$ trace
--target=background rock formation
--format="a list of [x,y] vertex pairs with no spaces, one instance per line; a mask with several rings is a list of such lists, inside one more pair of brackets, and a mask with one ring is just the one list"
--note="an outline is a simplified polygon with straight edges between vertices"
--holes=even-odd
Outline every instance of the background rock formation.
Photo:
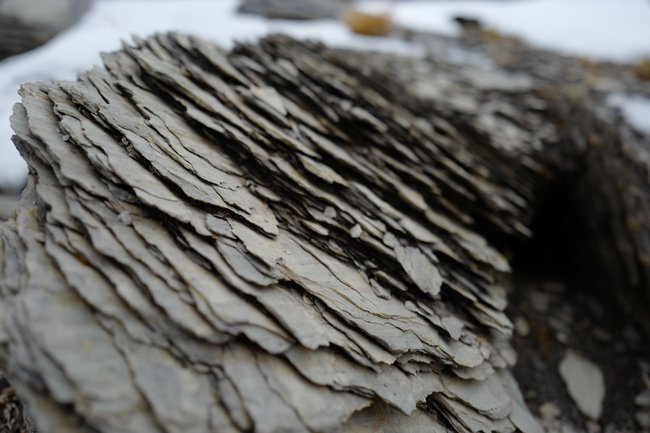
[[30,0],[0,0],[0,60],[5,58],[28,51],[46,42],[58,33],[72,25],[86,10],[90,4],[90,0],[50,0],[46,2]]
[[338,19],[351,4],[351,0],[306,0],[300,1],[288,0],[246,0],[241,2],[238,10],[242,13],[260,15],[268,18],[277,19],[288,19],[307,20],[329,18],[333,18]]

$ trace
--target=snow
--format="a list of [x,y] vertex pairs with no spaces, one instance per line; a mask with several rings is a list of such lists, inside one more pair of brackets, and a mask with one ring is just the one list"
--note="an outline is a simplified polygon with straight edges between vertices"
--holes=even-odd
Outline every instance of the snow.
[[463,1],[455,0],[432,1],[411,1],[397,3],[394,9],[396,21],[406,26],[421,30],[433,30],[449,35],[457,35],[458,29],[451,20],[454,16],[463,15],[480,19],[484,24],[507,34],[517,35],[533,45],[575,55],[614,61],[632,61],[640,57],[650,55],[650,2],[646,0],[532,0],[510,1]]
[[650,135],[650,99],[642,96],[634,95],[615,94],[608,97],[608,102],[612,105],[620,109],[623,116],[629,123],[640,131]]
[[[157,31],[175,30],[192,33],[215,41],[228,48],[236,40],[252,40],[272,32],[284,32],[297,37],[320,39],[332,45],[393,51],[418,55],[423,55],[423,48],[415,44],[388,38],[370,38],[352,34],[343,24],[335,20],[323,20],[315,22],[278,21],[236,14],[237,0],[99,0],[76,26],[61,34],[47,44],[29,53],[0,62],[0,185],[21,183],[27,168],[10,141],[11,132],[9,121],[12,105],[20,99],[16,92],[21,82],[55,79],[72,79],[79,73],[100,62],[98,52],[119,49],[121,40],[129,40],[131,35],[146,36]],[[389,4],[396,22],[404,26],[451,35],[457,34],[458,29],[451,21],[452,17],[460,14],[480,18],[484,23],[505,33],[518,35],[532,44],[574,54],[604,59],[624,61],[650,54],[650,2],[646,0],[524,0],[516,1],[460,0],[412,0]],[[375,7],[384,8],[387,0],[375,0]],[[367,0],[365,7],[373,7],[373,0]],[[634,102],[632,112],[640,112]]]

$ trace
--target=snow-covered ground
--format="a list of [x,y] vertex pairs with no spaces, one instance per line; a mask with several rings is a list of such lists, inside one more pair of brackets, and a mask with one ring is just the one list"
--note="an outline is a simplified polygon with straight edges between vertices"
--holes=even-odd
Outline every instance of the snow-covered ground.
[[610,104],[620,109],[624,117],[638,129],[650,135],[650,99],[643,97],[634,95],[614,94],[607,100]]
[[[213,40],[227,47],[235,40],[251,40],[271,32],[283,32],[299,37],[317,38],[334,45],[422,54],[422,47],[389,38],[369,38],[352,34],[343,24],[334,20],[311,22],[271,21],[258,17],[236,14],[237,0],[99,0],[76,26],[61,34],[47,44],[29,53],[0,62],[0,185],[22,182],[26,167],[11,143],[9,121],[12,106],[19,98],[16,91],[22,82],[55,79],[72,79],[78,73],[100,62],[98,52],[118,49],[122,40],[128,40],[131,35],[146,36],[157,31],[174,30],[193,33]],[[394,18],[401,25],[452,35],[459,30],[450,22],[453,16],[461,14],[477,17],[487,24],[507,33],[515,34],[534,44],[570,53],[614,60],[632,60],[642,55],[650,55],[650,2],[646,0],[523,0],[519,1],[422,0],[393,3]]]
[[395,11],[397,21],[413,28],[438,31],[453,35],[457,30],[450,18],[459,15],[471,16],[479,19],[486,25],[510,34],[518,35],[533,45],[575,55],[618,61],[630,61],[642,56],[650,56],[650,0],[530,0],[508,1],[460,0],[409,1],[397,4]]

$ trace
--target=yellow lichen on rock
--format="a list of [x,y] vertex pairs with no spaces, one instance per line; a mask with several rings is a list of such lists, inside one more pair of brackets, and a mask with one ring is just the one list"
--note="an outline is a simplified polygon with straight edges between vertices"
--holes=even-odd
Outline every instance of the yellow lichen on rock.
[[391,15],[389,12],[379,13],[370,13],[357,10],[350,10],[344,15],[344,20],[348,27],[355,33],[371,36],[380,36],[388,34],[391,29]]

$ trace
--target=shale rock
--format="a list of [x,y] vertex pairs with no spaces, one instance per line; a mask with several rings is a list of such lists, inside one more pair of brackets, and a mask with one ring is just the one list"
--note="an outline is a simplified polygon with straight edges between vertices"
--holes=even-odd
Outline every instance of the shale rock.
[[269,18],[280,19],[308,20],[330,18],[340,18],[344,11],[353,2],[350,0],[244,0],[239,7],[239,12],[247,14],[260,15]]
[[600,369],[597,365],[572,351],[568,351],[558,367],[562,378],[565,382],[569,393],[575,402],[580,411],[593,420],[598,420],[602,412],[602,405],[605,394],[605,384],[604,377]]
[[73,82],[34,83],[23,86],[12,119],[16,145],[30,166],[29,182],[15,216],[0,227],[2,367],[29,408],[39,431],[150,432],[254,431],[258,432],[385,431],[540,431],[507,371],[516,358],[508,341],[514,327],[504,312],[508,263],[492,241],[527,236],[538,185],[548,169],[533,161],[538,135],[524,132],[517,148],[498,146],[498,138],[472,127],[474,122],[419,99],[391,77],[368,72],[346,53],[276,35],[254,44],[241,44],[229,53],[191,36],[169,34],[138,41],[104,57],[104,68],[95,68]]

